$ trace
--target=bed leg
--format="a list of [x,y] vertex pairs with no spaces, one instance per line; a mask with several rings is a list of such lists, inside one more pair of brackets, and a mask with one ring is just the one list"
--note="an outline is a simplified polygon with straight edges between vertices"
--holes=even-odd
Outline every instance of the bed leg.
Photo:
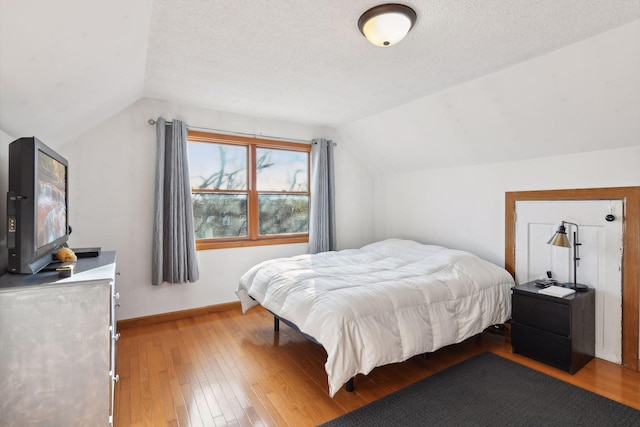
[[430,353],[423,353],[421,354],[421,358],[422,360],[426,360],[430,357]]
[[346,384],[346,391],[349,392],[354,392],[355,389],[354,384],[354,379],[353,377],[349,379]]
[[279,323],[280,323],[279,319],[275,316],[274,317],[274,332],[278,332],[279,330]]

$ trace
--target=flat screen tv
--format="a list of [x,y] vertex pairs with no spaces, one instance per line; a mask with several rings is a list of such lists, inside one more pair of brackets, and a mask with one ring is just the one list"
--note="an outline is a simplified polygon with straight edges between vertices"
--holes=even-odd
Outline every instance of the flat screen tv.
[[7,197],[7,223],[8,269],[9,273],[35,274],[52,261],[52,253],[64,245],[68,239],[70,231],[68,220],[68,164],[67,160],[35,137],[24,137],[16,140],[9,145],[9,181]]

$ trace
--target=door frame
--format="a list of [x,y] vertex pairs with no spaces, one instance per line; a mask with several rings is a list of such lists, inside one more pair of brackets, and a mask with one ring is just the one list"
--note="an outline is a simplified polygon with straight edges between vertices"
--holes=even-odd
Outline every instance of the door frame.
[[624,207],[622,277],[622,366],[637,371],[639,370],[639,341],[640,271],[640,187],[614,187],[608,188],[549,190],[513,192],[505,192],[505,269],[515,278],[515,209],[517,201],[589,200],[623,200]]

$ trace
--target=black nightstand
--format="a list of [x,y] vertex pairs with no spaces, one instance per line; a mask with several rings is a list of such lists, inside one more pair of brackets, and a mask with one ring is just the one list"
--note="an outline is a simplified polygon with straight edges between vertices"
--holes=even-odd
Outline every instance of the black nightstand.
[[574,374],[595,356],[595,290],[590,288],[587,292],[577,292],[565,298],[560,298],[539,294],[534,282],[516,286],[512,290],[512,306],[511,339],[513,352],[523,355]]

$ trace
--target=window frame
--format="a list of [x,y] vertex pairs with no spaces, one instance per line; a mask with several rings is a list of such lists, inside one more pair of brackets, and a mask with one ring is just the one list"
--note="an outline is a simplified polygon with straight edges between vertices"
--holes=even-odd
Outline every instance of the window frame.
[[[283,244],[308,243],[309,239],[309,233],[301,233],[283,234],[263,236],[259,234],[259,211],[258,198],[260,194],[291,194],[306,195],[309,199],[309,206],[311,206],[310,175],[311,160],[310,160],[311,144],[256,138],[189,130],[188,135],[188,142],[199,142],[247,146],[247,156],[247,236],[196,239],[196,250],[203,250]],[[255,163],[257,148],[276,149],[305,152],[307,153],[307,179],[308,187],[306,192],[297,191],[293,192],[273,191],[265,191],[259,192],[257,189]],[[245,192],[245,190],[198,190],[197,193],[215,193],[219,194]],[[192,187],[191,194],[195,193]]]

